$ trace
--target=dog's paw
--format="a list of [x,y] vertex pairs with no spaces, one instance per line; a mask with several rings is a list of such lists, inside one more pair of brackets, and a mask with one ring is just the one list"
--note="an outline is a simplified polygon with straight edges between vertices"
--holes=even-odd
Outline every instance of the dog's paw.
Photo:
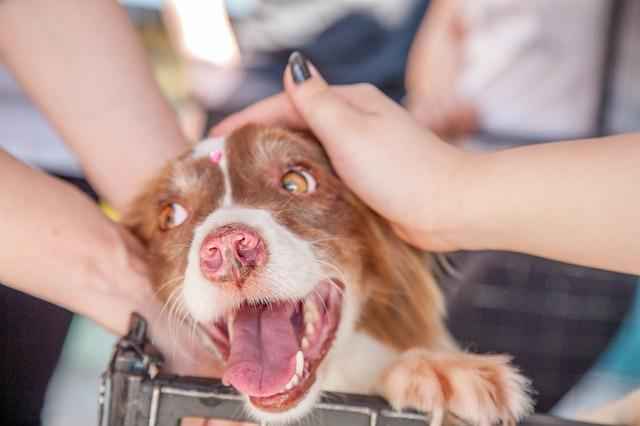
[[518,372],[510,363],[510,358],[503,355],[478,355],[461,352],[434,352],[418,349],[403,353],[398,360],[387,368],[380,379],[378,390],[396,410],[410,408],[431,413],[431,425],[438,425],[442,423],[444,414],[448,412],[474,425],[488,426],[500,423],[504,425],[512,424],[530,412],[532,408],[532,401],[529,394],[529,381]]

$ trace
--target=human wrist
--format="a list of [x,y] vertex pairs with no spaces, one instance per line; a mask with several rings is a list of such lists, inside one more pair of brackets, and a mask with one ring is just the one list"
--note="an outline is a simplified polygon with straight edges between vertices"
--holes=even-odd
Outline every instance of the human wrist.
[[485,237],[480,238],[485,232],[483,218],[487,216],[481,212],[488,208],[482,201],[481,174],[487,160],[486,155],[459,150],[452,157],[448,166],[449,172],[444,175],[444,180],[438,184],[439,188],[429,215],[434,218],[429,232],[435,248],[439,251],[471,250],[485,248]]
[[131,248],[130,236],[115,223],[105,220],[105,225],[97,232],[95,249],[83,260],[82,275],[83,282],[87,291],[85,296],[91,298],[92,302],[91,306],[86,308],[88,312],[78,312],[88,316],[109,330],[119,335],[126,332],[131,312],[140,312],[143,316],[148,317],[154,304],[152,291],[143,259]]
[[456,250],[508,250],[515,234],[511,219],[515,213],[511,207],[514,194],[508,195],[508,189],[511,185],[502,178],[501,163],[503,159],[500,153],[468,153],[452,185],[456,189],[448,208],[447,237]]

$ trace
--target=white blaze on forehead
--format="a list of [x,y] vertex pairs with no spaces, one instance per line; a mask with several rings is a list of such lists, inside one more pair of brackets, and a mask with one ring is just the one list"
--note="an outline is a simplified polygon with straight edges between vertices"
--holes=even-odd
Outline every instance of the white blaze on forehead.
[[225,137],[219,137],[217,138],[207,138],[196,144],[192,151],[192,157],[196,159],[209,156],[211,152],[219,150],[224,152],[225,146]]
[[[196,159],[206,157],[210,157],[211,153],[218,151],[222,153],[220,160],[217,164],[222,172],[224,181],[224,193],[222,207],[231,206],[232,200],[231,186],[230,182],[226,149],[226,139],[223,137],[218,137],[216,138],[207,138],[197,144],[193,149],[192,154],[192,158]],[[211,167],[215,166],[212,162]]]

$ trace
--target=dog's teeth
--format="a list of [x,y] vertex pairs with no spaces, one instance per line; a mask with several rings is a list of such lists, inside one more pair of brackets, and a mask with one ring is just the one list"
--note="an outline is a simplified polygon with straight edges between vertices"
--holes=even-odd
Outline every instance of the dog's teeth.
[[315,302],[311,301],[305,301],[304,308],[304,317],[305,323],[314,323],[318,320],[320,316],[319,312],[318,307]]
[[315,328],[313,324],[309,323],[306,324],[306,329],[305,331],[307,336],[312,336],[315,332]]
[[299,383],[300,380],[297,374],[294,374],[289,383],[285,386],[285,390],[290,390]]
[[227,328],[229,336],[229,341],[230,343],[233,339],[233,325],[235,318],[235,313],[230,313],[227,320]]
[[298,376],[302,376],[304,365],[304,355],[302,351],[298,351],[296,354],[296,375]]
[[229,342],[233,341],[233,317],[231,316],[227,322],[227,333],[229,333]]
[[309,339],[308,341],[307,337],[303,337],[301,341],[301,345],[302,349],[307,349],[309,346]]
[[306,310],[304,314],[304,317],[305,323],[315,323],[317,319],[317,315],[314,311]]

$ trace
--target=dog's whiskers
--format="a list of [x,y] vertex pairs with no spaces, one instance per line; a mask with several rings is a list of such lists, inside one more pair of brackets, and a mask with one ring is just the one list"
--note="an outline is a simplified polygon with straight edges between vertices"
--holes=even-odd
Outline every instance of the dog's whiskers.
[[161,291],[165,289],[165,288],[175,284],[180,281],[184,280],[184,275],[180,275],[173,278],[167,280],[163,283],[156,289],[154,291],[154,295],[159,295]]

